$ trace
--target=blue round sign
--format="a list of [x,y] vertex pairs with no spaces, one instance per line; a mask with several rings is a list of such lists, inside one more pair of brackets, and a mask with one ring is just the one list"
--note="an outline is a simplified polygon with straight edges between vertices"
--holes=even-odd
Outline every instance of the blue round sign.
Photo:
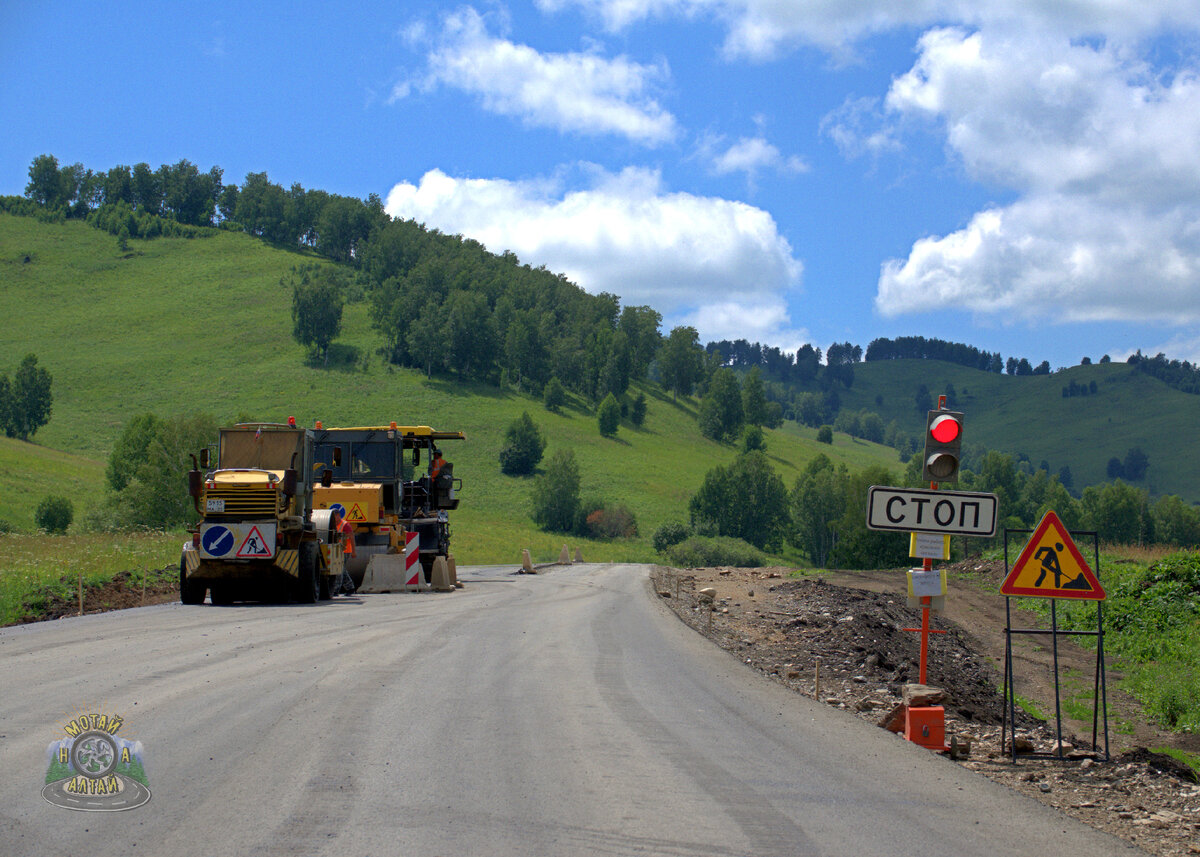
[[337,513],[337,516],[341,519],[346,519],[346,511],[344,506],[339,503],[335,503],[329,506],[329,510]]
[[233,533],[225,526],[217,525],[206,529],[201,538],[201,543],[205,552],[212,556],[222,556],[228,553],[233,549],[235,540]]

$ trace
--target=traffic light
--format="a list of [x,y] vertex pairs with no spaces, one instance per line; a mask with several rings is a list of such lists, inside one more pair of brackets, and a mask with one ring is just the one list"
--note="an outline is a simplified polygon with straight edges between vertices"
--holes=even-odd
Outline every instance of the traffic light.
[[963,413],[943,410],[928,411],[922,479],[932,482],[946,482],[957,481],[961,454]]

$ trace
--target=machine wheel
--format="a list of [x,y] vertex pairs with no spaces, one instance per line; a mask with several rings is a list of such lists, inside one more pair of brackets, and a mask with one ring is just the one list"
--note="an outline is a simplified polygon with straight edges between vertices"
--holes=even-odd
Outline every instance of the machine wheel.
[[307,541],[301,543],[299,547],[298,568],[298,578],[295,584],[295,600],[299,603],[311,604],[319,600],[321,587],[317,556],[318,546],[315,542]]
[[222,606],[227,606],[233,603],[232,590],[231,585],[227,583],[215,584],[210,587],[211,601],[213,605]]
[[330,600],[333,596],[331,591],[332,587],[332,579],[329,575],[319,574],[319,600]]
[[185,560],[181,555],[180,566],[180,588],[181,602],[186,605],[199,605],[203,603],[205,598],[206,590],[205,586],[196,582],[189,581],[186,575],[186,564]]

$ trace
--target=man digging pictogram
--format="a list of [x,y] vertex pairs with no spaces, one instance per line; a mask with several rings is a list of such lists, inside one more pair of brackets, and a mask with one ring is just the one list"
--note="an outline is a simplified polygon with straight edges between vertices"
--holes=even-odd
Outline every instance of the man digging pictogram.
[[1035,558],[1039,559],[1041,564],[1041,571],[1033,586],[1040,588],[1048,570],[1054,575],[1054,588],[1060,590],[1062,574],[1058,559],[1058,552],[1064,549],[1063,543],[1056,543],[1053,548],[1047,545],[1040,548],[1035,552]]
[[1035,588],[1041,587],[1048,571],[1054,575],[1054,590],[1073,590],[1092,591],[1093,588],[1082,572],[1064,585],[1061,581],[1064,574],[1059,564],[1058,552],[1064,550],[1064,545],[1060,542],[1056,542],[1054,547],[1047,545],[1039,548],[1033,556],[1041,562],[1041,571],[1034,584]]

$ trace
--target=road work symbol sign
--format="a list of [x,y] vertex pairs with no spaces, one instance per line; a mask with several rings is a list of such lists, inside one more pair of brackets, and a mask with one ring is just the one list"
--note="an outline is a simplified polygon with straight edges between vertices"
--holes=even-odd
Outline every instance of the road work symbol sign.
[[267,543],[258,527],[254,526],[247,535],[240,546],[236,555],[240,558],[268,558],[273,555],[272,546]]
[[1017,559],[1001,587],[1001,593],[1006,595],[1091,600],[1106,600],[1106,593],[1093,572],[1083,558],[1067,530],[1054,511],[1048,511]]
[[354,522],[361,522],[366,520],[366,517],[361,507],[358,503],[354,503],[351,508],[347,516],[347,520]]

